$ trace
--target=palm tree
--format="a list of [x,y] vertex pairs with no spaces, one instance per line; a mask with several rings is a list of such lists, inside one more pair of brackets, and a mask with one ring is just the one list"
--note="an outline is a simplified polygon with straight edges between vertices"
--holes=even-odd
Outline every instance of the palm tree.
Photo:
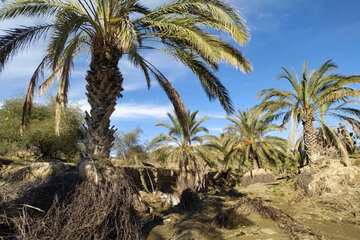
[[154,125],[157,126],[162,126],[168,130],[168,134],[160,134],[154,137],[148,147],[153,150],[153,152],[158,159],[162,159],[166,163],[175,162],[179,168],[179,174],[177,183],[177,187],[179,192],[187,188],[191,188],[193,190],[199,190],[204,183],[204,170],[205,165],[213,166],[214,164],[211,152],[208,148],[204,148],[202,145],[205,139],[206,135],[199,135],[200,133],[207,134],[208,130],[200,125],[210,118],[203,117],[198,120],[196,119],[198,111],[193,112],[187,111],[187,119],[190,129],[190,140],[188,140],[181,126],[181,120],[175,115],[168,113],[171,124],[164,122],[159,122]]
[[349,86],[348,84],[360,82],[360,76],[345,76],[334,74],[328,74],[329,71],[337,69],[337,66],[331,60],[327,60],[318,70],[307,72],[307,62],[304,63],[301,81],[296,72],[292,73],[283,67],[285,74],[279,76],[277,79],[285,79],[291,84],[292,90],[284,90],[272,88],[263,90],[258,94],[258,98],[263,97],[262,103],[258,107],[275,112],[273,119],[282,118],[283,126],[294,116],[296,124],[302,121],[304,142],[306,153],[310,162],[316,161],[316,134],[314,128],[314,121],[319,121],[326,131],[333,131],[325,125],[325,116],[333,116],[360,126],[352,116],[356,117],[360,116],[360,111],[347,106],[353,102],[353,98],[359,98],[360,91]]
[[286,156],[286,140],[282,138],[268,135],[271,131],[277,131],[281,129],[279,126],[269,123],[269,119],[271,119],[272,113],[264,113],[255,109],[247,110],[245,111],[239,110],[235,117],[227,117],[233,124],[226,127],[225,129],[238,135],[238,140],[237,147],[243,154],[247,162],[251,161],[253,169],[259,169],[261,166],[261,161],[268,161],[275,164],[276,162],[285,158]]
[[212,135],[205,136],[206,142],[203,146],[207,148],[212,152],[213,155],[217,160],[219,167],[224,168],[220,170],[228,169],[234,162],[234,161],[239,160],[239,155],[238,140],[236,136],[237,135],[226,133],[222,133],[218,136]]
[[186,110],[177,92],[165,76],[152,64],[141,55],[146,50],[158,50],[180,61],[197,76],[210,100],[218,99],[227,113],[231,113],[233,109],[227,90],[214,74],[220,62],[226,62],[246,73],[252,70],[251,64],[236,47],[221,39],[213,32],[228,34],[238,45],[244,45],[249,39],[248,29],[236,10],[226,3],[219,0],[175,0],[151,10],[141,5],[140,0],[53,0],[49,1],[39,0],[4,0],[0,10],[0,20],[15,19],[20,17],[41,18],[44,22],[30,26],[24,26],[8,30],[0,38],[0,70],[16,54],[43,38],[47,40],[47,48],[43,59],[35,71],[30,81],[25,99],[22,126],[23,132],[28,128],[35,87],[44,72],[52,73],[39,86],[40,92],[45,91],[54,81],[57,76],[59,81],[56,100],[56,132],[60,134],[60,118],[62,109],[66,107],[70,76],[75,56],[85,52],[91,56],[90,67],[86,75],[88,101],[91,107],[90,113],[85,113],[92,155],[108,157],[116,129],[110,126],[110,117],[115,109],[116,102],[122,95],[124,80],[118,66],[119,60],[126,54],[131,62],[143,71],[149,89],[151,85],[151,75],[156,79],[174,105],[176,113],[183,123],[183,127],[187,133]]

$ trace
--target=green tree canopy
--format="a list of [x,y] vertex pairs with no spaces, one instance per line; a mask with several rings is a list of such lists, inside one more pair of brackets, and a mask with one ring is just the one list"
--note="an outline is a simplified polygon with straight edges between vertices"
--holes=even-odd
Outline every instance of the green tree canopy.
[[360,76],[345,76],[337,74],[329,74],[329,71],[336,70],[337,67],[332,60],[327,60],[319,69],[308,72],[307,67],[307,61],[304,62],[301,78],[299,78],[296,72],[292,73],[284,67],[283,69],[285,73],[279,76],[277,79],[286,79],[290,84],[292,90],[283,90],[275,88],[265,89],[258,94],[258,98],[262,98],[262,103],[258,106],[262,109],[268,110],[275,113],[272,119],[282,118],[284,126],[291,118],[295,118],[296,123],[302,122],[303,128],[303,133],[306,152],[310,162],[316,160],[317,151],[316,150],[316,139],[313,122],[318,121],[325,131],[329,132],[331,136],[335,137],[336,135],[325,123],[325,117],[332,116],[343,120],[349,123],[357,129],[360,125],[358,119],[360,112],[358,109],[350,107],[349,104],[357,102],[360,95],[360,91],[350,85],[360,81]]
[[145,145],[142,143],[143,131],[140,127],[138,127],[133,130],[129,132],[125,133],[126,132],[118,131],[116,132],[115,141],[113,149],[117,152],[117,157],[121,157],[124,162],[130,162],[135,163],[135,156],[141,161],[143,161],[147,159],[147,154]]
[[181,120],[174,114],[167,113],[171,123],[161,122],[156,123],[155,126],[160,126],[166,128],[168,132],[167,134],[160,134],[154,137],[149,146],[157,158],[162,159],[165,163],[174,162],[179,166],[178,190],[181,191],[187,188],[191,188],[193,190],[197,190],[201,188],[204,183],[204,179],[205,165],[214,166],[214,163],[211,151],[209,149],[202,146],[205,137],[209,130],[202,126],[201,125],[210,118],[203,117],[198,120],[196,119],[198,111],[193,112],[187,111],[187,120],[190,127],[190,140],[188,140],[181,126]]
[[114,139],[115,128],[110,128],[110,117],[114,110],[117,98],[122,96],[124,80],[118,66],[119,60],[126,55],[130,62],[142,70],[149,88],[151,84],[150,78],[152,75],[166,93],[173,104],[177,115],[181,121],[185,134],[189,137],[185,108],[176,90],[163,74],[150,62],[142,56],[144,50],[160,51],[180,61],[196,75],[210,100],[218,99],[227,113],[231,113],[233,109],[227,89],[214,74],[220,62],[225,62],[248,73],[253,67],[237,48],[221,37],[224,32],[237,44],[244,45],[249,39],[249,33],[244,21],[235,9],[225,2],[218,0],[179,0],[169,1],[157,8],[149,9],[143,6],[139,0],[81,0],[77,1],[65,0],[10,0],[4,1],[0,9],[0,20],[13,19],[21,17],[41,18],[36,25],[24,26],[6,30],[5,34],[0,37],[0,68],[4,67],[7,62],[16,54],[44,37],[47,43],[45,55],[32,77],[29,84],[24,106],[23,131],[29,123],[34,91],[42,75],[50,70],[50,75],[40,85],[41,93],[50,86],[59,75],[59,83],[56,100],[56,128],[58,135],[61,111],[67,104],[70,75],[74,58],[81,53],[87,52],[91,55],[90,68],[86,75],[87,87],[87,96],[92,110],[85,115],[90,138],[90,147],[94,155],[109,157],[110,148]]
[[33,124],[26,133],[22,136],[19,130],[21,126],[22,111],[23,99],[19,98],[7,99],[0,108],[0,155],[16,156],[19,152],[29,151],[27,152],[36,151],[44,155],[44,157],[73,157],[79,153],[81,140],[85,139],[82,125],[83,123],[83,116],[80,109],[72,107],[67,108],[63,115],[63,120],[60,126],[61,130],[61,134],[57,136],[54,130],[55,114],[55,100],[53,99],[45,104],[35,104],[33,108],[33,113],[31,117]]
[[279,126],[269,123],[269,119],[273,115],[270,112],[266,113],[254,109],[248,110],[245,111],[239,110],[235,117],[228,117],[227,119],[233,123],[226,127],[227,130],[237,134],[237,146],[241,151],[243,156],[247,162],[251,162],[253,166],[253,169],[257,169],[261,167],[261,162],[266,161],[275,164],[280,160],[286,159],[286,140],[276,136],[269,135],[270,132],[282,130]]

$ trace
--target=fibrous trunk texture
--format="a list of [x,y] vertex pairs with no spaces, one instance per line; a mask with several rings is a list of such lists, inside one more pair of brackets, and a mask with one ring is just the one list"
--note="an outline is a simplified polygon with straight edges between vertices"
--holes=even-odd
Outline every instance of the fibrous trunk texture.
[[179,171],[177,181],[176,183],[177,187],[177,191],[180,195],[184,190],[189,189],[194,192],[198,191],[204,187],[205,181],[205,170],[203,165],[194,158],[185,152],[183,152],[179,158]]
[[306,154],[310,163],[316,161],[316,145],[317,147],[316,133],[313,126],[314,118],[312,115],[308,115],[310,116],[306,116],[302,117],[303,131],[304,137],[304,141]]
[[253,148],[251,148],[250,155],[250,159],[252,159],[253,165],[253,169],[259,169],[260,167],[260,165],[257,153],[256,152]]
[[86,88],[87,92],[88,101],[91,107],[90,114],[87,111],[85,119],[87,123],[89,138],[89,147],[93,156],[98,157],[105,158],[109,157],[110,152],[114,139],[114,134],[116,130],[113,125],[110,129],[110,115],[114,112],[117,98],[121,97],[123,78],[118,68],[118,62],[121,57],[121,52],[115,48],[108,48],[92,48],[92,58],[89,70],[86,77],[87,84]]

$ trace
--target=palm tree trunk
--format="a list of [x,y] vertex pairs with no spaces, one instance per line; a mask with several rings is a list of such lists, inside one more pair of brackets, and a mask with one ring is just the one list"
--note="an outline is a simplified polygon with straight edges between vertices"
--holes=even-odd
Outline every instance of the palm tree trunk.
[[253,170],[261,168],[260,167],[260,165],[259,160],[257,154],[255,150],[251,149],[251,157],[253,165]]
[[303,130],[304,138],[305,151],[309,162],[311,163],[315,161],[316,161],[316,156],[315,158],[316,152],[317,141],[316,138],[316,133],[313,126],[314,118],[312,115],[308,115],[310,116],[306,116],[302,117]]
[[114,112],[117,98],[122,97],[121,93],[123,90],[122,86],[123,78],[118,68],[118,62],[121,57],[121,52],[116,49],[107,49],[103,47],[100,47],[96,49],[92,48],[92,57],[90,65],[90,70],[88,70],[86,78],[87,84],[86,88],[88,101],[91,107],[90,114],[87,111],[85,118],[89,135],[89,147],[92,155],[97,158],[108,158],[110,154],[110,150],[113,144],[114,138],[114,134],[116,130],[113,125],[110,129],[110,115]]
[[258,160],[255,158],[253,158],[253,170],[258,169],[260,168]]

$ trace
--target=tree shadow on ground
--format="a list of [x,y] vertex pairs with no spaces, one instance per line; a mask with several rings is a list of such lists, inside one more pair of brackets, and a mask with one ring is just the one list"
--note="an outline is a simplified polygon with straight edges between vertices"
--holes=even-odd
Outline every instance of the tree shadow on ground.
[[[236,229],[240,226],[252,226],[256,224],[250,220],[237,209],[237,205],[232,206],[225,203],[229,198],[233,201],[239,200],[246,195],[231,189],[221,189],[212,194],[204,193],[200,203],[195,201],[196,208],[184,209],[184,204],[181,203],[167,210],[160,212],[164,220],[168,225],[164,225],[155,231],[151,232],[153,229],[148,229],[147,234],[151,233],[151,239],[155,239],[153,234],[160,234],[163,238],[161,239],[169,239],[169,231],[173,232],[171,238],[172,239],[184,240],[193,239],[216,239],[223,240],[224,238],[222,229]],[[190,203],[194,203],[192,201],[188,200]],[[145,240],[148,235],[145,235]],[[173,219],[177,219],[174,222]]]

